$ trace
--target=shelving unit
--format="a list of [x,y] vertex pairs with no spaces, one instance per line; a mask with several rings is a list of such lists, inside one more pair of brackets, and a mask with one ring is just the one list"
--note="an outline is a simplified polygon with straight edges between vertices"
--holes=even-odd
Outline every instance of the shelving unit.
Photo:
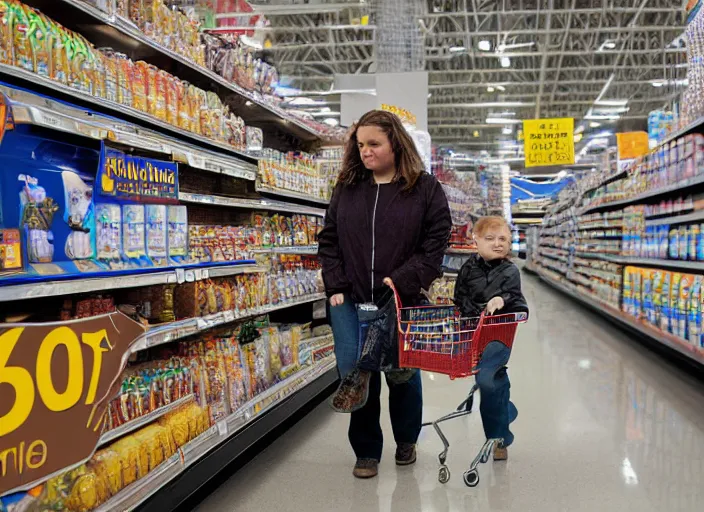
[[[265,144],[272,146],[280,145],[280,138],[278,134],[294,137],[299,143],[311,143],[325,137],[320,132],[308,126],[302,121],[288,114],[281,108],[268,102],[259,95],[245,90],[233,83],[229,82],[219,75],[190,61],[186,58],[162,46],[148,37],[130,22],[119,17],[111,17],[100,10],[80,0],[32,0],[31,5],[68,28],[83,34],[97,47],[109,47],[126,54],[135,59],[142,59],[150,63],[158,63],[183,79],[207,90],[214,88],[219,97],[227,97],[231,106],[236,108],[247,124],[262,127],[269,136],[265,140]],[[47,86],[63,94],[71,94],[71,91],[61,91],[47,84]],[[154,124],[154,120],[149,119],[148,124]]]
[[[102,453],[113,455],[123,441],[135,442],[195,408],[204,427],[194,430],[189,416],[188,438],[172,439],[177,452],[132,483],[103,497],[91,510],[171,510],[257,441],[330,392],[338,377],[317,270],[317,246],[311,238],[320,230],[328,201],[312,194],[267,187],[260,183],[263,166],[287,158],[271,149],[304,153],[305,172],[317,170],[314,152],[324,146],[327,156],[336,154],[326,134],[285,111],[278,100],[247,90],[155,42],[127,20],[110,16],[82,0],[25,0],[28,5],[96,47],[107,47],[153,66],[164,80],[185,81],[213,95],[237,117],[215,127],[202,117],[193,131],[213,134],[214,139],[183,129],[143,111],[136,101],[130,106],[96,96],[21,68],[0,64],[0,92],[5,107],[0,152],[14,163],[2,172],[20,172],[25,203],[0,180],[0,244],[19,242],[20,266],[5,267],[7,245],[1,246],[0,291],[4,322],[26,319],[28,328],[80,329],[84,322],[125,321],[116,310],[139,321],[146,331],[132,340],[120,339],[120,330],[101,341],[100,348],[113,354],[120,363],[100,390],[117,390],[120,397],[139,401],[144,415],[126,411],[124,423],[100,435],[99,427],[121,422],[93,416],[95,408],[88,423],[97,439],[95,448],[48,475],[39,475],[32,482],[44,483],[43,495],[25,498],[56,500],[37,507],[52,508],[72,490],[71,467],[93,472],[93,460]],[[257,381],[246,367],[261,353],[265,336],[282,336],[280,359],[288,358],[286,365]],[[170,395],[184,397],[168,404],[144,395],[175,384],[177,376],[191,391]],[[263,151],[245,151],[243,123],[263,129]],[[264,224],[255,224],[254,217],[279,233],[278,247],[262,247]],[[297,225],[295,246],[285,238],[287,225],[273,224],[273,218]],[[154,231],[163,235],[165,253],[160,253],[147,242]],[[146,240],[137,256],[122,248],[141,235]],[[106,168],[116,152],[125,155],[124,167]],[[148,212],[167,213],[150,232]],[[117,220],[99,212],[97,205],[117,207]],[[209,96],[197,108],[214,117]],[[187,240],[182,245],[168,237],[172,231]],[[320,188],[325,190],[330,176],[320,173]],[[124,216],[141,208],[145,219]],[[0,496],[27,488],[4,489],[0,481]],[[187,213],[187,221],[171,217],[170,213]],[[105,394],[101,407],[116,398]],[[26,241],[38,230],[41,240]],[[21,340],[12,350],[27,350]],[[185,252],[171,254],[172,244]],[[186,374],[202,380],[195,386]],[[171,225],[186,225],[182,233]],[[141,223],[142,230],[126,231]],[[208,394],[220,388],[218,398]],[[287,162],[277,169],[290,170]],[[243,387],[235,397],[235,385]]]
[[[704,338],[701,327],[703,311],[701,285],[704,280],[704,261],[700,258],[704,245],[699,224],[704,218],[700,196],[704,175],[701,169],[686,170],[687,174],[680,174],[680,162],[667,162],[648,156],[648,162],[636,160],[631,166],[617,173],[608,172],[602,179],[587,178],[594,184],[583,187],[579,184],[551,210],[532,248],[531,257],[526,268],[539,274],[545,282],[614,320],[623,326],[686,357],[695,364],[704,365]],[[601,188],[615,183],[622,197],[616,200],[590,204],[590,200],[599,200]],[[667,138],[666,144],[699,128],[699,122]],[[655,234],[654,230],[664,226],[676,226],[668,233]],[[564,248],[555,249],[556,239],[564,242]],[[587,234],[603,230],[599,236]],[[671,253],[672,244],[676,244],[677,251]],[[664,249],[670,259],[662,258]],[[659,153],[657,147],[650,155]],[[672,182],[663,186],[653,184]]]

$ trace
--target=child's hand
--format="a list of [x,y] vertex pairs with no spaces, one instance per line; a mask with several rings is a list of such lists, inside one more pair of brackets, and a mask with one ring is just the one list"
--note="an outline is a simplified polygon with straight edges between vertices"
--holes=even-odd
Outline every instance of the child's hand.
[[491,299],[486,306],[486,310],[489,315],[493,315],[495,311],[500,310],[504,307],[505,304],[503,299],[498,296]]

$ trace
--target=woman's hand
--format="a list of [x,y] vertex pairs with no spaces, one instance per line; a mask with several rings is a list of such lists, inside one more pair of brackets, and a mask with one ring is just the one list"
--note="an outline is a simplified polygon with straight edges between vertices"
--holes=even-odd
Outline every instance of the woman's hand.
[[495,311],[501,310],[505,306],[504,300],[498,296],[491,299],[486,306],[486,310],[489,315],[493,315]]
[[334,307],[341,305],[344,303],[344,294],[334,294],[330,299],[330,304],[333,308]]

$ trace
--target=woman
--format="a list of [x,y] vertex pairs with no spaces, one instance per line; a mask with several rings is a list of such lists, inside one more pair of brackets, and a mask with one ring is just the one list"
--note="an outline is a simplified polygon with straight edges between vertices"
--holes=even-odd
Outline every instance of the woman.
[[[527,303],[522,293],[520,271],[508,258],[511,242],[511,232],[505,218],[493,217],[482,217],[474,227],[473,235],[479,253],[471,256],[463,265],[457,277],[455,291],[455,303],[465,317],[478,317],[484,310],[489,314],[528,312]],[[507,448],[513,441],[514,437],[508,427],[517,415],[517,409],[510,400],[510,384],[506,367],[512,350],[498,340],[487,345],[480,360],[476,381],[481,395],[480,410],[486,439],[503,439],[503,442],[494,446],[494,460],[504,460],[508,458]]]
[[[451,219],[446,197],[438,181],[423,170],[423,164],[412,140],[397,117],[391,113],[374,110],[364,115],[354,127],[346,144],[342,170],[326,215],[325,226],[319,236],[319,255],[322,263],[324,283],[330,304],[330,319],[335,341],[335,351],[339,372],[343,378],[355,368],[358,350],[358,327],[357,305],[372,302],[383,294],[385,285],[394,284],[404,305],[415,305],[421,301],[421,292],[440,276],[443,255],[450,237]],[[360,409],[351,413],[349,439],[357,459],[353,473],[357,478],[370,478],[377,475],[382,453],[383,436],[380,424],[381,377],[378,372],[370,376],[368,402]],[[390,413],[396,445],[396,464],[412,465],[416,459],[415,445],[421,429],[422,415],[422,393],[420,372],[415,371],[407,381],[386,380],[390,390]]]

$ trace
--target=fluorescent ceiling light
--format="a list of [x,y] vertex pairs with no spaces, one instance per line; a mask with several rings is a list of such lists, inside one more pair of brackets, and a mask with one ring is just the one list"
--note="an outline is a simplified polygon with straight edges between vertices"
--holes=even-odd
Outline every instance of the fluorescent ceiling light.
[[491,45],[490,41],[486,40],[483,40],[478,43],[478,49],[482,51],[490,51],[491,49]]
[[500,85],[496,85],[496,89],[497,89],[502,92],[506,90],[504,86]]
[[451,53],[455,53],[464,52],[467,50],[465,46],[453,46],[449,48],[449,52]]
[[333,118],[328,118],[322,121],[324,123],[330,126],[337,126],[339,125],[339,121],[337,119]]
[[617,100],[597,100],[593,103],[596,105],[611,106],[624,106],[628,104],[629,100],[627,99],[619,99]]
[[487,118],[486,121],[487,124],[522,124],[522,120],[509,119],[499,118]]
[[432,107],[437,108],[490,108],[494,107],[498,108],[529,107],[535,106],[535,102],[505,101],[503,102],[484,102],[462,103],[433,104]]
[[520,48],[531,47],[535,45],[535,42],[529,42],[525,43],[505,44],[500,44],[497,49],[498,52],[503,52],[508,49],[515,49]]
[[503,68],[507,68],[511,67],[510,57],[505,57],[501,57],[500,61],[501,65]]
[[597,52],[603,52],[606,50],[612,50],[616,48],[616,43],[610,40],[605,40],[600,46],[597,50]]
[[492,86],[488,86],[487,88],[487,92],[491,92],[490,93],[495,91],[495,88]]
[[509,126],[503,128],[502,133],[505,135],[510,135],[512,132],[513,131],[511,127]]
[[593,121],[589,123],[589,126],[592,128],[596,128],[601,126],[601,123],[600,123]]
[[664,81],[655,81],[651,82],[652,86],[655,87],[663,87],[666,83],[666,81],[662,80]]

